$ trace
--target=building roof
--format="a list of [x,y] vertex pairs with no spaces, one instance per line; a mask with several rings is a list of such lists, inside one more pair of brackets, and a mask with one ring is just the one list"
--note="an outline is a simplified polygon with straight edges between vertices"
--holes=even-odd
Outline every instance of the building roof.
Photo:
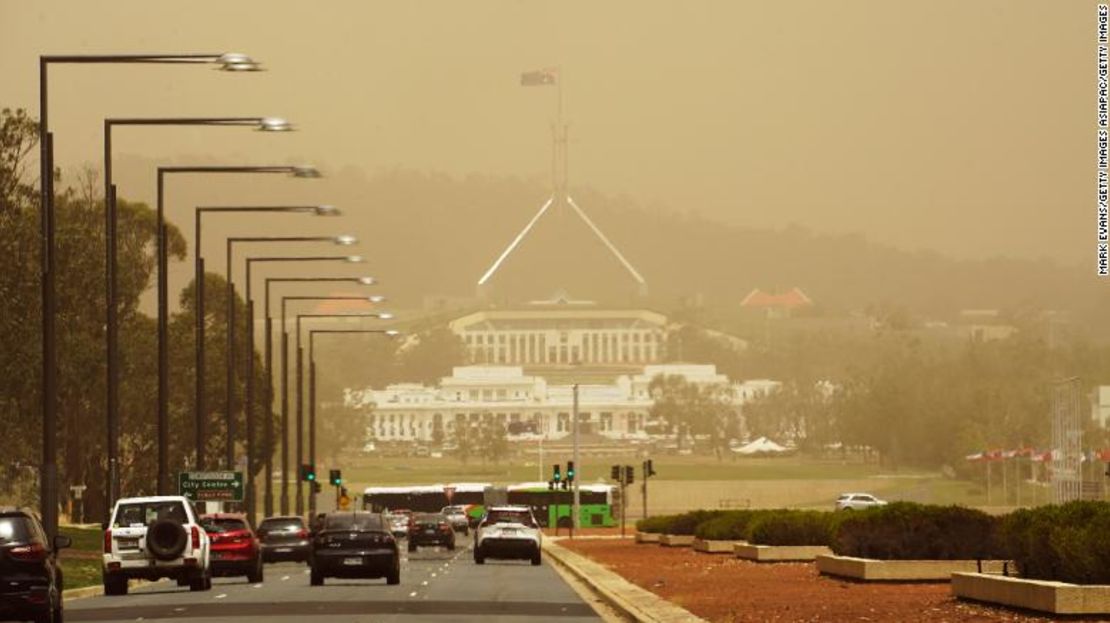
[[813,306],[812,300],[796,286],[790,290],[781,294],[769,294],[757,288],[752,290],[741,302],[741,307],[756,308],[768,308],[772,307],[790,309],[803,306]]

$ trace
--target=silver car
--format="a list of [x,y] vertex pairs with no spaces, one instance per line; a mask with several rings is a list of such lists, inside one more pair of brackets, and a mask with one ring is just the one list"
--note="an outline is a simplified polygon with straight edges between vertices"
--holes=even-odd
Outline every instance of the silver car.
[[836,510],[861,510],[874,507],[885,506],[887,502],[867,493],[846,493],[839,496],[836,502]]
[[460,532],[466,535],[469,533],[469,517],[465,511],[465,507],[456,505],[454,506],[447,506],[442,509],[441,513],[446,516],[448,521],[456,533]]

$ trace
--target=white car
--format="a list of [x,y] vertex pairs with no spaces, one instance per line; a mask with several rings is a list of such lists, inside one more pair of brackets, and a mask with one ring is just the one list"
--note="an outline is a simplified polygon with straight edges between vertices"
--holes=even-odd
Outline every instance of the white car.
[[487,513],[476,529],[474,545],[474,559],[477,564],[484,564],[486,558],[497,559],[529,559],[532,565],[541,565],[542,533],[529,506],[494,506],[487,509]]
[[191,501],[182,496],[155,496],[120,499],[116,502],[111,520],[104,528],[102,575],[105,595],[127,595],[129,580],[134,578],[152,580],[169,577],[177,580],[179,586],[188,585],[192,591],[210,590],[212,582],[209,536],[199,522],[199,515]]
[[846,493],[839,496],[836,502],[836,510],[860,510],[873,507],[884,506],[888,503],[868,493]]

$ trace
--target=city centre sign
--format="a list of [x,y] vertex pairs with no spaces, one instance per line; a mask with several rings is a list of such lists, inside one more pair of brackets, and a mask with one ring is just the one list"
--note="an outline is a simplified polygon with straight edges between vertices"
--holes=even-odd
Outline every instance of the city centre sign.
[[180,472],[179,477],[179,494],[195,502],[204,501],[231,501],[238,502],[243,500],[243,473],[239,471],[206,471],[204,472]]

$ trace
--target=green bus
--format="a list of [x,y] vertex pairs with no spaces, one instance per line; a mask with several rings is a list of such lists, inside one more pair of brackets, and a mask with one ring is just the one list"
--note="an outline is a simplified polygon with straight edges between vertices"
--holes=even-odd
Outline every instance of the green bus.
[[[572,521],[573,489],[549,489],[547,482],[513,484],[507,487],[507,503],[514,505],[525,505],[531,507],[538,522],[544,527],[571,527]],[[616,486],[605,484],[579,484],[580,506],[579,527],[609,527],[619,525],[613,498]]]

